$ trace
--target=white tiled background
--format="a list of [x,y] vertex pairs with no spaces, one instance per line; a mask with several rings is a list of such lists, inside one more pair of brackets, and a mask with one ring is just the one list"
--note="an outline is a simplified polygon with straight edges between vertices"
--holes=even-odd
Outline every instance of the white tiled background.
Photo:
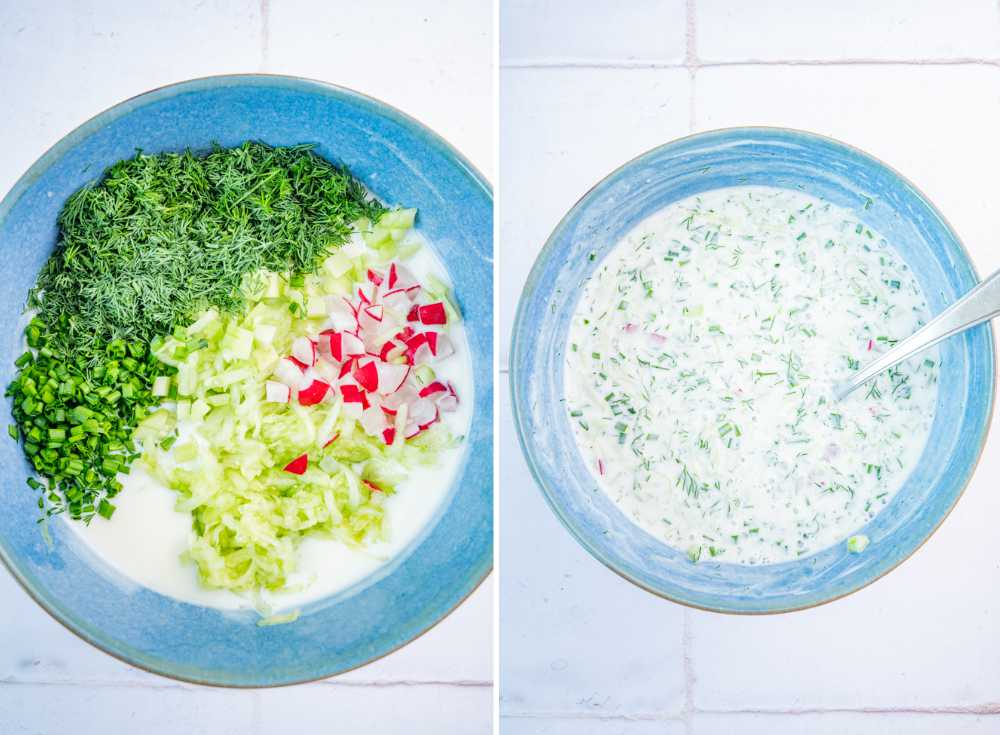
[[[4,193],[37,157],[75,126],[114,103],[162,84],[210,74],[265,71],[317,78],[357,89],[400,107],[448,138],[490,177],[493,162],[492,11],[490,0],[429,0],[368,3],[313,0],[157,0],[67,0],[40,2],[0,1],[0,192]],[[492,579],[436,628],[400,652],[350,674],[313,685],[266,691],[226,691],[183,685],[132,669],[79,641],[40,610],[4,571],[0,568],[0,735],[116,735],[135,732],[150,735],[329,733],[479,734],[489,732],[492,700]]]
[[[596,181],[628,159],[658,144],[694,131],[748,124],[798,127],[847,140],[882,158],[916,182],[950,219],[984,275],[1000,267],[996,172],[1000,166],[1000,7],[995,0],[768,0],[638,0],[619,2],[501,0],[501,360],[504,365],[517,296],[540,246],[563,213]],[[776,617],[730,617],[688,610],[640,591],[612,574],[578,547],[544,504],[522,460],[511,423],[506,374],[498,388],[505,405],[501,415],[501,708],[505,733],[748,735],[999,733],[1000,719],[1000,554],[994,541],[1000,509],[1000,432],[994,431],[974,480],[944,526],[912,559],[880,582],[847,598],[811,611]]]

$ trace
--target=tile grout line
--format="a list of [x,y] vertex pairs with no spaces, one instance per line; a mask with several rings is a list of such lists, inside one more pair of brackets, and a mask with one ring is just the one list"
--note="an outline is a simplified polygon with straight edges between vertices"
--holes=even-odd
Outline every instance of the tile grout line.
[[[685,607],[682,612],[681,640],[682,668],[684,681],[681,717],[686,735],[692,735],[694,726],[694,692],[695,680],[692,656],[692,630],[691,611]],[[696,102],[696,87],[699,62],[697,51],[697,43],[696,0],[686,0],[685,11],[685,64],[688,70],[689,82],[689,108],[688,113],[689,133],[694,133],[697,125]]]
[[504,712],[501,717],[511,719],[614,721],[634,722],[641,721],[681,721],[687,726],[691,725],[690,715],[736,716],[754,715],[795,717],[815,715],[850,714],[877,716],[904,714],[922,716],[965,716],[969,715],[1000,716],[1000,703],[984,704],[963,706],[959,705],[924,708],[908,707],[879,707],[857,708],[834,707],[828,708],[755,708],[729,709],[695,708],[688,714],[675,715],[659,712],[602,713],[580,711],[538,711]]
[[260,71],[266,71],[269,61],[270,33],[270,0],[260,0],[259,4],[259,8],[261,24],[260,40],[261,44],[261,52]]
[[696,41],[696,15],[695,0],[686,0],[685,13],[685,66],[688,70],[689,82],[689,132],[693,133],[696,126],[696,114],[695,110],[696,94],[696,75],[699,65]]
[[[1000,67],[1000,58],[955,57],[951,58],[911,58],[885,59],[859,57],[835,59],[771,59],[711,60],[697,59],[695,65],[697,69],[708,68],[773,66],[801,66],[814,67],[837,66],[917,66],[936,67],[959,66],[983,66]],[[500,63],[500,69],[691,69],[692,65],[686,56],[683,61],[613,59],[599,60],[580,58],[551,59],[537,58],[511,59]]]

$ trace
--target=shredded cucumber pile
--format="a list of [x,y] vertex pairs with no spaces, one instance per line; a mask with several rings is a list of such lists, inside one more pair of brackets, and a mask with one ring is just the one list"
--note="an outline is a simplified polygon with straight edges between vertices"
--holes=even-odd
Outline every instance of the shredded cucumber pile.
[[[141,461],[154,477],[178,493],[177,510],[192,513],[195,539],[185,558],[196,565],[204,586],[241,593],[282,589],[296,568],[297,546],[307,534],[320,534],[355,546],[383,538],[383,501],[416,464],[430,463],[456,440],[440,425],[409,441],[389,445],[365,434],[356,420],[342,415],[340,401],[307,406],[264,402],[265,383],[281,356],[287,354],[295,337],[318,332],[326,318],[325,296],[350,293],[368,269],[420,247],[404,238],[413,220],[413,211],[399,210],[386,213],[374,227],[365,227],[368,247],[362,256],[339,251],[328,257],[315,275],[300,276],[261,272],[245,280],[247,309],[235,315],[207,309],[194,323],[152,343],[153,354],[177,373],[159,378],[155,387],[165,402],[140,425],[134,437],[143,449]],[[297,476],[281,469],[293,458],[308,452],[311,460],[305,473]],[[323,447],[335,433],[338,439]]]

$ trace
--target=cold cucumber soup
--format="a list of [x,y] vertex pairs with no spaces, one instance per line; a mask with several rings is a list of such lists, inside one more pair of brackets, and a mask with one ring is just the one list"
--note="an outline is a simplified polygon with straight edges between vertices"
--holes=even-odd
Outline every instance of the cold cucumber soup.
[[349,172],[317,156],[306,146],[276,148],[250,142],[197,157],[190,152],[135,156],[110,168],[99,182],[71,196],[60,216],[59,240],[29,299],[24,351],[9,389],[15,422],[8,429],[36,470],[27,490],[38,494],[39,526],[46,539],[50,523],[67,523],[79,553],[95,555],[132,583],[196,604],[228,609],[254,608],[261,624],[293,623],[303,604],[345,589],[404,552],[436,518],[463,458],[473,390],[468,343],[444,268],[413,228],[416,211],[379,203]]
[[565,403],[579,448],[600,487],[631,520],[665,543],[686,552],[692,563],[709,559],[744,564],[769,564],[795,559],[841,542],[861,553],[869,540],[859,530],[891,500],[919,459],[929,433],[937,399],[939,356],[934,348],[882,374],[841,402],[832,400],[832,387],[924,324],[931,316],[919,284],[892,244],[845,209],[797,191],[755,186],[717,189],[674,203],[637,225],[607,255],[584,286],[569,331],[564,374]]

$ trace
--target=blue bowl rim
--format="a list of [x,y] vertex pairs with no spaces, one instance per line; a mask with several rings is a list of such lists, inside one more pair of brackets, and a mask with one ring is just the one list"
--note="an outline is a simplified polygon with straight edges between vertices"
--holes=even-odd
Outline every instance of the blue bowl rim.
[[633,166],[667,150],[697,140],[708,140],[735,135],[779,134],[841,147],[887,170],[919,198],[954,239],[960,251],[968,262],[977,282],[982,280],[963,242],[946,218],[921,189],[896,169],[875,156],[855,146],[832,137],[805,130],[780,126],[733,126],[691,133],[645,151],[623,163],[596,182],[571,206],[553,229],[535,260],[519,299],[512,330],[508,363],[512,415],[520,447],[534,481],[550,509],[570,535],[594,558],[617,575],[649,593],[692,609],[738,616],[754,616],[773,615],[815,608],[851,595],[883,578],[917,553],[943,524],[965,492],[981,461],[992,423],[996,405],[996,375],[997,363],[994,326],[990,320],[987,335],[992,362],[993,388],[976,459],[961,490],[934,526],[904,557],[869,580],[844,591],[814,602],[766,610],[742,610],[698,604],[644,584],[603,556],[582,530],[563,512],[538,469],[522,420],[518,399],[521,372],[517,367],[521,355],[519,334],[524,328],[526,296],[538,287],[544,263],[553,255],[556,239],[562,232],[571,216],[588,203],[606,183]]
[[[0,226],[23,195],[38,178],[81,140],[109,123],[142,106],[185,92],[217,88],[221,86],[264,86],[270,84],[298,90],[347,98],[372,107],[384,116],[420,134],[430,144],[444,151],[445,155],[464,168],[492,202],[494,189],[486,177],[451,143],[415,117],[379,99],[344,86],[300,76],[262,73],[241,73],[198,77],[162,85],[132,96],[103,110],[72,129],[46,150],[17,180],[0,201]],[[437,619],[400,644],[351,668],[316,676],[265,684],[222,683],[210,680],[181,676],[171,671],[141,663],[109,649],[77,627],[69,616],[49,606],[20,573],[15,563],[0,545],[0,561],[19,585],[38,606],[60,625],[101,652],[142,671],[182,682],[225,689],[254,689],[286,687],[315,682],[349,673],[387,657],[425,635],[453,613],[479,589],[493,571],[493,557],[489,558],[467,593]]]

